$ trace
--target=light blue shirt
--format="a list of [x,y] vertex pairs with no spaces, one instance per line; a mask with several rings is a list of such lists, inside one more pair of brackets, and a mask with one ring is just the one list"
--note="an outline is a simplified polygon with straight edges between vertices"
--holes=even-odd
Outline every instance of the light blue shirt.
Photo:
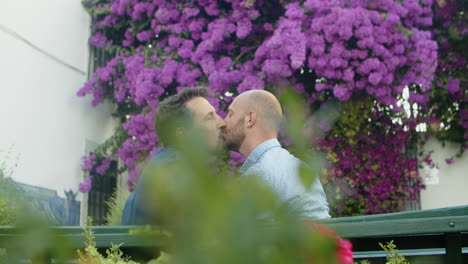
[[302,161],[289,153],[286,149],[282,148],[277,138],[266,141],[256,147],[243,164],[240,170],[242,177],[257,176],[278,195],[279,199],[302,217],[316,219],[325,219],[330,218],[329,211],[329,207],[324,190],[318,178],[315,181],[309,189],[306,189],[301,180],[299,175],[299,171]]

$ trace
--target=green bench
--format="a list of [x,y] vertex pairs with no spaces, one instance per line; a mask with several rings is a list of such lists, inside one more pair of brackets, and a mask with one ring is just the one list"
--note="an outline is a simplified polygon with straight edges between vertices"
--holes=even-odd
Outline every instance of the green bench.
[[[439,209],[396,213],[366,216],[336,218],[319,222],[324,224],[336,231],[343,237],[352,241],[356,259],[370,259],[382,257],[385,255],[378,243],[384,243],[393,240],[400,252],[407,256],[439,256],[439,262],[454,264],[468,263],[468,206],[461,206]],[[158,248],[164,245],[163,240],[144,238],[128,233],[137,226],[97,226],[93,228],[97,248],[110,248],[112,244],[122,244],[121,248],[129,253],[142,248]],[[67,247],[80,248],[84,247],[84,233],[80,227],[51,227],[50,232],[53,236],[61,238],[67,242]],[[0,227],[0,248],[11,248],[13,240],[19,237],[22,230],[12,227]],[[41,247],[57,247],[55,243],[44,243]]]

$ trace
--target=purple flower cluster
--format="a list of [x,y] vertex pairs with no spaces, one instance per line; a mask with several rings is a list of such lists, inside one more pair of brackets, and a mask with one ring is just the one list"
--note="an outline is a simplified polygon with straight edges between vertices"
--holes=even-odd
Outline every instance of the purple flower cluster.
[[[427,107],[426,111],[432,113],[437,122],[445,125],[445,129],[435,129],[432,134],[442,141],[449,141],[458,143],[460,147],[459,152],[455,157],[460,157],[466,149],[468,137],[468,118],[467,114],[468,104],[468,89],[466,89],[468,82],[468,69],[466,66],[468,63],[468,56],[466,52],[466,44],[468,37],[468,19],[466,5],[464,9],[460,9],[460,2],[453,0],[437,0],[432,7],[434,12],[434,22],[432,28],[432,32],[433,38],[439,43],[438,56],[438,66],[436,70],[435,80],[431,94],[432,97]],[[448,158],[449,164],[453,158]]]
[[245,159],[240,153],[236,152],[231,152],[229,156],[230,156],[230,159],[228,163],[230,167],[231,171],[236,171],[239,166],[240,165],[244,163]]
[[91,171],[94,166],[96,165],[96,160],[95,162],[96,157],[95,155],[91,153],[89,156],[83,156],[82,159],[82,165],[83,169],[87,171]]
[[77,93],[78,96],[83,97],[89,94],[93,96],[92,106],[96,106],[103,102],[103,100],[111,94],[116,87],[114,87],[118,85],[122,82],[116,77],[117,73],[117,68],[119,64],[121,58],[120,56],[116,56],[107,63],[106,67],[98,68],[94,74],[93,78],[87,81],[81,89]]
[[129,190],[132,191],[134,190],[139,179],[141,174],[141,172],[136,166],[134,167],[130,167],[128,170],[128,178],[127,185]]
[[158,138],[155,132],[154,126],[154,122],[152,118],[153,113],[146,114],[138,114],[131,117],[127,122],[123,124],[123,127],[127,132],[130,137],[125,140],[122,146],[118,152],[119,158],[123,161],[126,166],[131,167],[135,167],[138,161],[140,161],[148,155],[152,150],[156,148],[156,143],[158,142]]
[[107,39],[102,33],[98,32],[88,40],[88,44],[92,46],[99,47],[104,47],[112,44],[112,41],[107,40]]
[[[339,100],[348,100],[353,93],[363,89],[382,103],[388,105],[396,103],[395,96],[401,93],[404,86],[411,84],[420,84],[424,93],[429,90],[433,71],[436,66],[437,46],[435,42],[430,40],[430,34],[406,28],[397,14],[387,13],[385,18],[379,12],[358,7],[353,9],[347,8],[334,8],[327,14],[312,20],[307,35],[309,39],[308,44],[311,50],[311,55],[308,59],[308,66],[316,72],[318,76],[327,80],[315,87],[319,90],[330,89]],[[404,32],[412,33],[413,37],[406,37]],[[402,68],[409,68],[402,73]]]
[[107,158],[106,158],[101,161],[101,165],[96,168],[96,173],[100,175],[104,175],[109,168],[112,160]]
[[[101,5],[110,5],[110,14],[99,18],[93,38],[100,39],[99,43],[111,43],[102,36],[113,36],[112,43],[119,45],[136,47],[140,51],[123,59],[124,69],[112,84],[119,93],[107,94],[101,82],[108,82],[97,75],[80,90],[80,96],[92,90],[95,104],[105,96],[114,96],[120,103],[125,97],[125,89],[136,104],[155,107],[160,96],[173,81],[177,87],[192,87],[204,82],[212,89],[215,95],[222,95],[236,85],[238,92],[256,88],[261,89],[266,88],[265,83],[281,82],[287,79],[294,82],[293,73],[301,69],[309,69],[325,80],[316,84],[316,91],[331,90],[336,98],[347,101],[354,93],[364,90],[382,103],[396,106],[396,98],[407,84],[418,84],[421,88],[423,96],[412,96],[413,100],[423,103],[426,99],[436,66],[437,44],[431,40],[431,33],[423,29],[432,23],[431,1],[408,0],[404,1],[382,0],[368,3],[364,1],[306,1],[303,6],[298,1],[275,7],[285,10],[273,21],[266,15],[272,10],[263,10],[263,1],[248,2],[235,0],[226,1],[232,8],[220,7],[218,2],[213,0],[203,0],[179,4],[163,1],[148,1],[127,0],[123,1],[102,1]],[[160,67],[148,66],[148,60],[140,52],[146,48],[146,43],[154,43],[158,54],[155,58]],[[113,29],[127,28],[121,38],[112,35]],[[107,72],[112,71],[113,65],[107,65]],[[140,26],[145,20],[147,26]]]
[[79,184],[79,188],[78,188],[80,192],[88,192],[91,190],[93,177],[99,175],[105,175],[109,169],[112,161],[112,159],[108,158],[101,158],[94,154],[95,153],[91,153],[82,157],[82,168],[85,173],[85,178],[84,182]]
[[93,177],[89,175],[89,176],[86,177],[84,182],[79,184],[78,190],[81,192],[86,193],[90,191],[92,187],[92,179]]
[[[417,157],[402,155],[406,142],[411,135],[411,131],[404,131],[403,127],[393,125],[390,119],[377,112],[373,116],[374,121],[380,123],[380,127],[371,134],[360,133],[353,137],[354,143],[350,144],[345,138],[335,136],[331,132],[321,143],[321,147],[327,150],[333,157],[330,172],[324,185],[330,201],[332,214],[336,216],[359,214],[372,214],[393,212],[403,210],[409,201],[417,201],[419,192],[424,186],[417,170],[418,162]],[[392,135],[388,135],[386,130],[390,128]]]
[[[465,82],[458,70],[467,65],[460,53],[453,53],[449,30],[465,35],[468,31],[455,14],[454,0],[402,0],[308,0],[302,1],[198,0],[181,2],[162,0],[99,0],[91,12],[95,22],[89,44],[104,49],[119,50],[118,54],[103,67],[97,69],[93,76],[78,92],[79,96],[91,95],[93,107],[108,99],[115,104],[127,136],[120,141],[116,154],[129,170],[129,189],[133,188],[138,179],[138,164],[157,150],[158,138],[155,132],[152,116],[160,101],[185,87],[208,86],[212,94],[210,101],[221,115],[232,99],[227,93],[235,95],[251,89],[272,89],[279,84],[293,84],[293,90],[305,97],[310,106],[336,98],[341,101],[352,101],[359,105],[361,97],[370,97],[381,105],[399,109],[397,102],[406,86],[410,88],[410,101],[426,105],[432,94],[435,71],[446,76],[438,80],[454,101],[466,103]],[[402,149],[410,134],[394,123],[381,111],[377,111],[370,121],[381,126],[369,126],[352,140],[333,136],[339,127],[323,120],[316,124],[327,136],[323,146],[331,156],[336,155],[330,174],[329,183],[340,188],[342,202],[347,198],[364,213],[386,212],[401,208],[402,200],[413,199],[422,186],[415,172],[416,160],[402,154]],[[243,160],[238,154],[232,153],[227,161],[220,161],[234,171]],[[468,125],[466,112],[455,121],[466,130]],[[106,162],[99,163],[96,173],[106,170]],[[97,165],[88,157],[86,167],[93,169]],[[434,29],[443,19],[446,30]],[[84,182],[90,185],[92,178]]]

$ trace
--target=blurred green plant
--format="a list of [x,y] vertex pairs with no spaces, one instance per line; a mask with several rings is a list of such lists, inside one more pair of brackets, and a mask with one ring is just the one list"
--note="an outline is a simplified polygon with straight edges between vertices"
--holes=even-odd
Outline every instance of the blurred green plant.
[[[10,177],[14,172],[14,170],[17,166],[19,158],[19,154],[17,155],[13,155],[13,144],[0,158],[1,162],[0,163],[0,225],[11,225],[15,223],[16,216],[17,212],[15,201],[19,197],[16,197],[15,192],[14,186]],[[13,158],[13,165],[11,165],[12,160]]]
[[15,210],[11,205],[10,200],[0,198],[0,225],[10,225],[14,223],[15,221],[15,217],[16,215]]
[[96,243],[94,239],[92,228],[92,218],[88,217],[87,224],[83,228],[85,235],[85,241],[86,247],[82,250],[77,251],[79,259],[79,264],[139,264],[131,260],[130,261],[130,257],[126,257],[120,249],[120,245],[112,244],[111,248],[106,250],[106,256],[104,256],[100,253],[96,247]]
[[392,239],[392,241],[386,243],[386,245],[379,243],[380,247],[385,250],[387,254],[387,264],[410,264],[410,263],[404,256],[399,253],[395,245]]
[[20,157],[20,154],[14,152],[14,145],[10,145],[6,151],[0,150],[0,155],[1,153],[0,160],[0,177],[10,177],[13,175],[14,171],[18,165]]
[[105,217],[106,225],[111,226],[116,225],[120,225],[121,223],[122,215],[125,204],[130,194],[130,192],[125,188],[120,187],[122,186],[117,186],[108,201],[106,201],[106,205],[108,206],[109,210],[106,215]]
[[16,219],[17,209],[14,202],[14,196],[15,192],[10,178],[4,178],[0,169],[0,225],[10,225],[14,224]]
[[161,252],[161,254],[159,258],[158,259],[149,261],[147,264],[169,264],[173,263],[171,261],[172,258],[171,255],[165,252]]
[[[386,245],[379,243],[380,247],[385,251],[387,255],[386,258],[386,264],[410,264],[410,262],[402,255],[398,252],[397,247],[393,242],[393,240],[391,241],[386,243]],[[370,264],[372,263],[368,260],[360,260],[362,261],[354,262],[354,264]]]
[[52,258],[55,263],[64,263],[68,260],[73,259],[73,252],[71,251],[70,240],[57,234],[57,232],[50,228],[50,223],[38,215],[36,211],[27,206],[27,204],[22,204],[18,208],[15,229],[10,230],[12,235],[3,237],[3,244],[8,246],[7,254],[4,258],[5,263],[12,264],[33,262],[35,264],[49,264]]
[[358,262],[354,262],[354,264],[372,264],[367,260],[362,260]]

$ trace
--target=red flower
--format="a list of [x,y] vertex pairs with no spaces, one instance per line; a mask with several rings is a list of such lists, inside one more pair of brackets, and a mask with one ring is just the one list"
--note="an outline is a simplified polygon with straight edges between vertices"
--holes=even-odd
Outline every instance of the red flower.
[[353,264],[353,259],[352,244],[350,241],[342,239],[338,237],[337,238],[337,246],[338,244],[337,256],[339,260],[342,264]]
[[[324,225],[315,223],[309,220],[303,220],[304,224],[309,228],[316,232],[323,237],[332,239],[336,242],[336,247],[335,254],[338,264],[353,264],[353,260],[352,243],[339,237],[336,233]],[[309,259],[312,260],[314,259]]]

